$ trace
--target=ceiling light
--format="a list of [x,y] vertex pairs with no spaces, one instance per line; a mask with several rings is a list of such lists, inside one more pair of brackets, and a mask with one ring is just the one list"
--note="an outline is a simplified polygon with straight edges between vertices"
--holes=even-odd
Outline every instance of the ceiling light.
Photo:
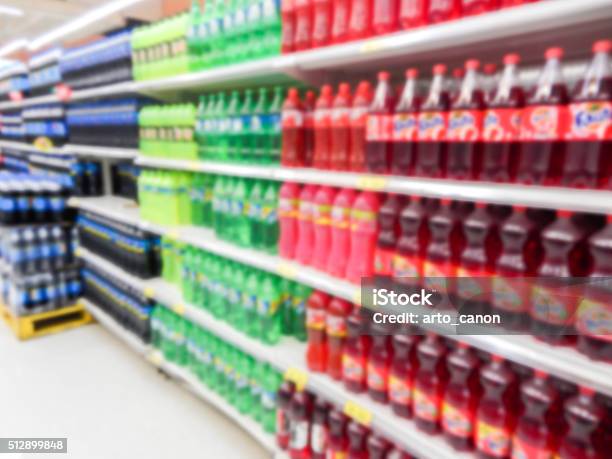
[[21,49],[26,47],[28,44],[28,40],[21,38],[23,39],[18,39],[8,43],[0,48],[0,57],[6,56],[11,54]]
[[0,15],[6,15],[19,17],[24,15],[24,11],[18,8],[12,7],[10,6],[0,5]]
[[60,37],[64,37],[88,26],[106,17],[107,17],[143,0],[116,0],[97,8],[89,11],[73,20],[66,23],[61,26],[34,39],[27,45],[30,50],[39,49],[53,42],[57,41]]

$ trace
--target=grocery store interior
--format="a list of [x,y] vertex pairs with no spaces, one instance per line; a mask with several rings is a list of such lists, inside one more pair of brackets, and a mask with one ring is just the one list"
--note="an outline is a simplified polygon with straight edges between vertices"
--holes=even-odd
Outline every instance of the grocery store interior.
[[606,459],[612,452],[612,0],[0,0],[0,456],[18,459],[33,453],[81,458],[366,459]]

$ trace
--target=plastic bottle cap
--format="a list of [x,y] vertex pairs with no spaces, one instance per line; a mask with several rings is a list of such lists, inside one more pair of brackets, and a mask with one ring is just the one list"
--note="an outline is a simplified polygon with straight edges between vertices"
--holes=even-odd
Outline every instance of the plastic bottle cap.
[[323,85],[321,89],[321,96],[328,96],[332,95],[333,91],[333,89],[331,85],[327,84],[325,85]]
[[378,73],[378,80],[381,81],[387,81],[390,79],[390,75],[389,72],[383,71],[382,71]]
[[407,69],[405,73],[406,78],[411,79],[416,79],[418,76],[418,70],[415,68],[409,68],[411,69]]
[[[418,203],[423,199],[422,196],[416,195],[414,196],[412,196],[411,199],[413,202]],[[608,216],[612,218],[612,215]]]
[[297,99],[299,98],[299,94],[297,88],[291,87],[288,92],[288,97],[292,99]]
[[452,200],[449,198],[444,198],[440,200],[441,205],[443,205],[447,206],[451,204]]
[[350,92],[350,84],[346,82],[342,82],[339,86],[339,93],[342,94],[349,94]]
[[520,61],[520,55],[516,53],[509,53],[511,54],[506,54],[503,59],[503,61],[505,65],[515,65],[519,63]]
[[526,211],[526,206],[518,205],[512,205],[514,212],[518,213],[522,213]]
[[592,396],[595,394],[595,390],[591,388],[583,386],[580,386],[579,389],[579,393],[583,395]]
[[498,355],[494,354],[492,354],[491,360],[494,362],[498,362],[496,363],[503,362],[504,360],[504,358]]
[[475,207],[478,209],[482,209],[486,208],[487,204],[488,203],[482,202],[476,202]]
[[534,376],[538,378],[546,378],[548,377],[548,373],[544,371],[537,369],[535,369],[534,372]]
[[470,59],[465,62],[465,68],[468,70],[477,70],[480,66],[480,61],[476,59]]
[[493,63],[487,63],[483,68],[483,70],[485,74],[490,75],[494,74],[497,70],[497,65]]
[[463,68],[455,68],[453,71],[453,77],[457,79],[463,78],[463,77],[465,73]]
[[593,45],[592,51],[595,53],[606,53],[610,52],[611,49],[612,51],[612,40],[597,40]]
[[446,73],[447,69],[446,65],[442,64],[437,64],[433,66],[433,74],[436,75],[442,75]]
[[463,342],[459,342],[457,346],[459,348],[464,349],[468,349],[470,347],[467,343]]
[[557,210],[556,214],[558,218],[570,218],[573,214],[573,212],[568,210],[564,210],[558,209],[560,210]]
[[559,47],[551,47],[553,48],[548,48],[545,53],[545,58],[548,59],[559,59],[563,57],[564,52],[563,48]]

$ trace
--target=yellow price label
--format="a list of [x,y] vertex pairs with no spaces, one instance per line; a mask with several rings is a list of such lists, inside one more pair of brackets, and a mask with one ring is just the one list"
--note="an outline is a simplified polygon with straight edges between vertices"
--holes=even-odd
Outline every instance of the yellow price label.
[[83,253],[82,249],[79,247],[77,247],[75,251],[76,252],[74,252],[77,257],[81,257]]
[[360,49],[360,53],[369,53],[376,52],[384,48],[384,41],[382,40],[369,40],[362,45]]
[[180,237],[180,233],[178,229],[172,229],[168,232],[168,236],[173,239],[177,239]]
[[308,378],[307,372],[295,367],[291,367],[286,370],[284,377],[285,379],[291,381],[296,385],[296,389],[299,391],[303,390],[306,386]]
[[69,200],[69,204],[70,204],[75,207],[81,206],[80,205],[81,203],[79,199],[77,198],[72,198]]
[[145,287],[144,291],[143,292],[144,296],[150,299],[154,298],[155,294],[155,290],[151,287]]
[[176,314],[181,316],[184,315],[186,309],[184,304],[180,303],[177,303],[171,306],[171,310],[176,313]]
[[344,406],[344,413],[349,417],[356,421],[365,426],[370,426],[372,419],[372,414],[370,411],[359,404],[349,399]]
[[201,163],[198,161],[193,160],[188,162],[187,169],[191,170],[192,171],[199,171],[201,166]]
[[361,292],[361,288],[357,289],[356,289],[353,294],[353,302],[356,304],[361,305],[362,297]]
[[155,350],[155,351],[150,352],[147,357],[147,360],[157,367],[161,366],[163,359],[162,355],[159,351]]
[[357,181],[357,187],[361,189],[371,190],[376,191],[384,190],[387,186],[388,180],[386,177],[372,176],[361,176]]
[[292,280],[295,279],[295,278],[297,274],[297,270],[295,266],[291,264],[282,262],[284,263],[279,263],[277,270],[278,274],[284,277]]

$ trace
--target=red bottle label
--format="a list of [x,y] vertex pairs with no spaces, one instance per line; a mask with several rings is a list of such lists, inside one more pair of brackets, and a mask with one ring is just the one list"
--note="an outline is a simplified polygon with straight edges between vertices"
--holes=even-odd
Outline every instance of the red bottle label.
[[531,301],[531,316],[536,319],[545,322],[557,325],[566,325],[572,322],[578,299],[577,296],[572,295],[570,291],[562,287],[556,288],[549,288],[538,286],[534,286],[532,290]]
[[351,227],[352,231],[376,232],[377,226],[377,216],[375,212],[371,211],[362,210],[354,208],[351,211]]
[[326,323],[326,314],[325,310],[312,308],[307,308],[306,315],[306,327],[312,329],[317,330],[321,330],[325,329]]
[[422,267],[420,258],[415,255],[407,255],[395,254],[392,263],[393,277],[397,279],[400,278],[417,278],[421,277]]
[[446,137],[446,133],[448,113],[444,112],[420,112],[418,119],[418,141],[443,141]]
[[612,305],[584,298],[580,303],[577,312],[575,324],[576,328],[580,334],[597,338],[605,341],[612,342]]
[[281,114],[281,120],[282,128],[293,128],[302,127],[304,124],[304,116],[302,111],[294,109],[284,109]]
[[444,430],[454,436],[466,438],[473,436],[473,422],[470,416],[463,410],[455,407],[448,402],[444,402],[442,408],[442,425]]
[[368,116],[368,107],[356,107],[351,109],[350,114],[350,123],[351,127],[356,128],[365,128],[367,122]]
[[479,110],[453,110],[449,112],[448,119],[448,124],[446,137],[448,141],[478,141],[482,140],[482,132],[483,112]]
[[490,273],[484,269],[480,270],[476,269],[469,269],[462,267],[457,267],[457,295],[463,299],[475,301],[484,301],[488,299],[488,292],[490,291],[491,279],[491,273]]
[[326,323],[326,333],[328,337],[343,338],[347,336],[347,327],[345,318],[341,316],[337,316],[332,314],[327,314]]
[[496,109],[490,109],[485,112],[483,131],[483,140],[486,142],[507,142],[519,140],[521,127],[522,113],[522,109],[508,108],[500,108]]
[[368,362],[367,371],[367,384],[369,389],[376,391],[383,392],[387,392],[387,372],[385,367],[377,364],[373,362]]
[[365,377],[365,370],[364,365],[362,365],[361,361],[349,354],[344,353],[342,357],[343,379],[354,382],[360,383],[364,381]]
[[436,422],[440,416],[440,410],[438,398],[415,388],[413,393],[414,401],[414,412],[416,417],[427,421]]
[[523,112],[521,130],[521,140],[526,141],[546,141],[561,140],[565,138],[567,129],[567,106],[557,106],[542,105],[526,107]]
[[296,218],[298,213],[299,204],[299,200],[296,198],[291,199],[289,198],[279,198],[279,204],[278,213],[279,217],[290,218]]
[[408,378],[395,376],[394,374],[391,374],[389,378],[389,398],[392,403],[398,405],[406,406],[410,406],[412,402],[412,387]]
[[492,303],[496,308],[513,312],[522,312],[526,311],[527,303],[525,300],[527,292],[523,280],[510,278],[494,277],[492,280]]
[[424,285],[426,289],[435,290],[442,293],[450,291],[450,280],[456,276],[456,266],[451,261],[437,262],[426,260],[425,259],[423,268],[424,280]]
[[475,439],[477,449],[493,457],[506,457],[510,454],[511,444],[511,437],[510,432],[508,429],[490,425],[480,420],[477,424]]
[[328,448],[326,456],[326,459],[347,459],[347,452],[342,450],[334,450],[330,448]]
[[312,452],[316,454],[324,454],[327,448],[328,434],[326,427],[323,425],[316,423],[312,425],[311,435],[311,439],[310,443]]
[[292,422],[291,426],[290,449],[294,451],[300,451],[305,449],[308,447],[309,439],[309,423],[306,419],[302,421]]
[[328,204],[315,204],[313,207],[313,217],[315,225],[329,225],[331,221],[330,217],[331,211],[331,206]]
[[612,102],[606,101],[600,102],[587,102],[570,104],[568,108],[569,114],[569,128],[567,136],[568,140],[612,140]]
[[344,107],[337,108],[333,108],[331,118],[331,126],[337,128],[346,128],[350,126],[350,121],[351,109]]
[[393,251],[391,250],[379,248],[377,247],[375,252],[374,269],[375,274],[382,276],[391,276],[393,272]]
[[513,440],[512,447],[512,459],[554,459],[554,454],[550,449],[532,445],[524,441],[517,436],[515,436]]
[[316,109],[314,113],[314,124],[315,128],[327,128],[330,126],[331,116],[331,109]]
[[417,140],[418,132],[418,116],[413,113],[400,113],[393,115],[393,129],[392,140],[396,142],[408,142]]
[[351,209],[346,207],[334,206],[331,211],[331,223],[335,228],[344,229],[348,229],[350,225],[350,217]]
[[393,138],[393,115],[370,114],[367,116],[366,135],[366,141],[391,141]]

